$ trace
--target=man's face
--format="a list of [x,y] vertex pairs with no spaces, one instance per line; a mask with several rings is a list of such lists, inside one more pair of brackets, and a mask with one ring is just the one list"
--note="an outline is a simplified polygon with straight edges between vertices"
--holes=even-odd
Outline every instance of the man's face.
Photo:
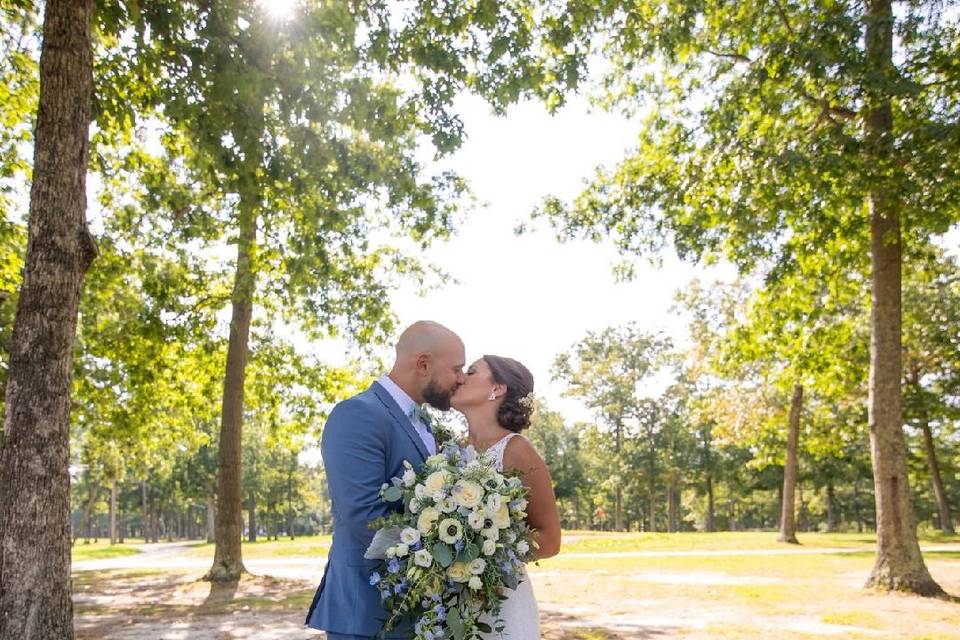
[[438,350],[431,359],[430,378],[422,393],[424,400],[438,410],[445,411],[451,408],[450,402],[453,395],[465,379],[463,369],[465,365],[465,353],[463,345],[459,340],[452,340],[449,344]]

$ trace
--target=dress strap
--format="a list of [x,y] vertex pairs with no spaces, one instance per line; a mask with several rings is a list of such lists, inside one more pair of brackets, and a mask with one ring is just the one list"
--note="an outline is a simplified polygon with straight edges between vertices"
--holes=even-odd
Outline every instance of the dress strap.
[[503,472],[503,459],[506,447],[509,441],[515,436],[520,435],[517,433],[510,433],[493,445],[487,450],[487,455],[491,456],[495,460],[497,470]]

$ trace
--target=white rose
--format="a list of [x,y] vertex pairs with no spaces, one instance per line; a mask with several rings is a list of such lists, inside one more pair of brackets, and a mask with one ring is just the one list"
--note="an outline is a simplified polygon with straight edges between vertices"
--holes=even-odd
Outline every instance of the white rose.
[[396,547],[388,547],[385,552],[386,558],[393,558],[397,555],[397,551]]
[[403,482],[406,487],[412,487],[416,482],[416,473],[412,470],[408,470],[404,472],[402,478]]
[[486,567],[486,561],[481,558],[475,558],[469,565],[470,572],[475,575],[479,575],[483,573]]
[[405,527],[400,534],[400,541],[409,546],[416,544],[421,539],[421,535],[418,530],[411,527]]
[[484,555],[490,556],[494,554],[496,550],[496,542],[489,538],[483,541],[482,551]]
[[517,551],[522,555],[528,553],[530,549],[529,544],[524,540],[522,540],[517,543]]
[[422,536],[430,535],[429,534],[434,524],[436,523],[440,516],[440,512],[435,507],[428,507],[423,510],[418,518],[417,527]]
[[399,558],[405,557],[409,552],[409,545],[402,543],[396,546],[396,551],[395,555]]
[[478,590],[482,588],[482,583],[481,579],[477,576],[470,577],[468,584],[469,588],[473,590]]
[[433,559],[430,553],[425,549],[419,549],[414,555],[414,561],[416,565],[426,568],[428,568],[432,565]]
[[495,525],[490,527],[482,530],[481,535],[488,540],[496,542],[499,538],[499,530]]
[[468,509],[472,509],[481,504],[484,492],[482,487],[475,482],[467,480],[459,480],[454,486],[452,492],[457,504]]
[[431,495],[423,484],[417,484],[414,489],[414,493],[417,498],[422,500],[431,497]]
[[441,470],[431,473],[426,479],[424,484],[426,489],[431,496],[435,495],[443,490],[444,486],[450,481],[450,474],[446,471]]
[[499,511],[502,503],[502,499],[500,495],[496,493],[494,493],[487,496],[485,503],[485,510],[491,517]]
[[471,528],[478,531],[484,528],[485,516],[483,512],[478,510],[479,511],[472,511],[468,517],[468,523]]
[[454,562],[447,570],[447,576],[455,582],[467,582],[470,578],[471,575],[468,564],[463,562]]
[[425,465],[433,467],[443,464],[445,461],[445,456],[441,453],[439,453],[429,457],[425,460]]
[[413,515],[419,512],[421,506],[419,500],[414,499],[409,502],[409,510]]

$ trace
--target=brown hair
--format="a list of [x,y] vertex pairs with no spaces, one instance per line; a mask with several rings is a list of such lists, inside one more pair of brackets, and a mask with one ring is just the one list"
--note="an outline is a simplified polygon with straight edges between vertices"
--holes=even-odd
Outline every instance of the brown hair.
[[532,393],[534,386],[533,376],[525,366],[514,359],[491,355],[484,355],[483,359],[487,363],[494,381],[507,387],[507,391],[498,410],[497,421],[504,428],[514,432],[519,432],[530,426],[533,409],[532,404],[520,403],[521,399]]

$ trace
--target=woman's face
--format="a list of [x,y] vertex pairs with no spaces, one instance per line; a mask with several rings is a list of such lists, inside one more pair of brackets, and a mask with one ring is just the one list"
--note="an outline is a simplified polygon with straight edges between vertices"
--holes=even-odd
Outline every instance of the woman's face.
[[498,386],[494,381],[488,365],[484,359],[480,358],[471,364],[467,370],[464,383],[458,388],[451,400],[451,406],[461,412],[465,408],[481,405],[490,401],[489,397],[492,391]]

